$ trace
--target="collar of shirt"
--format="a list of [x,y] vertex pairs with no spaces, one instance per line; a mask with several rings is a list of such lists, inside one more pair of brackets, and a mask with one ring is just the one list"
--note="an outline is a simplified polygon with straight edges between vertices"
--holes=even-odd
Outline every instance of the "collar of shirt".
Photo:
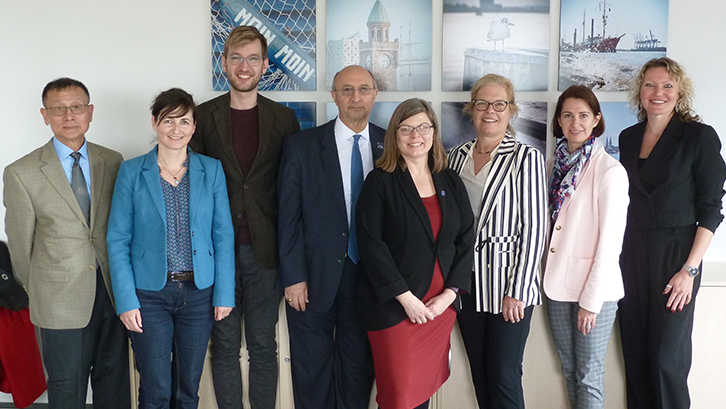
[[[74,151],[54,137],[53,137],[52,142],[55,150],[59,158],[62,167],[70,184],[72,179],[72,171],[74,160],[71,155]],[[91,190],[90,162],[89,161],[87,140],[85,140],[78,152],[82,155],[78,161],[84,176],[89,194],[90,194]]]
[[[351,158],[355,132],[346,126],[338,117],[336,120],[334,129],[335,139],[339,160],[345,200],[348,219],[350,221],[351,174]],[[373,169],[373,163],[372,152],[369,134],[369,125],[368,125],[360,132],[359,147],[362,161],[364,177]]]

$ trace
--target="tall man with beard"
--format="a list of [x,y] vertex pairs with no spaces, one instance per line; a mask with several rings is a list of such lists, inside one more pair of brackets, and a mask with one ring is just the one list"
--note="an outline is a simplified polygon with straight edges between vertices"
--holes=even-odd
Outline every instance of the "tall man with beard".
[[266,38],[253,26],[239,26],[231,32],[225,43],[222,65],[230,84],[230,92],[199,105],[196,131],[189,145],[194,151],[221,160],[225,172],[236,241],[236,306],[227,318],[214,323],[211,339],[212,373],[217,402],[220,409],[242,409],[242,381],[240,365],[241,325],[243,314],[245,322],[245,338],[250,358],[249,396],[252,409],[273,409],[275,405],[278,374],[277,349],[275,334],[280,296],[275,289],[278,261],[277,230],[277,195],[276,186],[283,139],[287,136],[300,130],[294,111],[258,94],[258,83],[268,67]]
[[368,407],[373,379],[373,364],[367,335],[360,325],[357,301],[358,253],[354,227],[355,204],[363,180],[383,151],[384,130],[368,122],[377,93],[372,74],[360,66],[348,66],[335,75],[332,96],[340,112],[337,118],[319,127],[304,131],[287,139],[284,144],[279,183],[280,201],[279,219],[280,247],[280,277],[285,293],[292,363],[293,390],[296,409],[340,408],[363,409]]

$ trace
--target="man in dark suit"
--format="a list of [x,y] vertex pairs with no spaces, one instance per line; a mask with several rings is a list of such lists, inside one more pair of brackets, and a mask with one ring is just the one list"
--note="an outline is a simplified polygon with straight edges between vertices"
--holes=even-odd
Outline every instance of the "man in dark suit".
[[214,323],[211,339],[212,373],[217,402],[220,409],[240,409],[242,405],[242,380],[240,367],[241,321],[244,313],[245,325],[245,338],[250,358],[249,396],[252,409],[274,409],[275,405],[278,375],[277,350],[275,332],[281,295],[275,289],[278,260],[276,209],[278,205],[276,186],[283,139],[287,136],[300,130],[294,111],[258,94],[258,83],[268,64],[266,38],[253,26],[239,26],[226,39],[222,65],[230,84],[230,92],[201,104],[197,117],[197,128],[189,145],[193,150],[220,160],[225,172],[237,247],[236,268],[236,306],[228,317]]
[[280,250],[280,279],[285,293],[292,362],[293,391],[296,408],[367,408],[373,379],[373,365],[367,335],[360,327],[356,288],[358,253],[354,227],[355,204],[363,180],[383,151],[384,130],[368,122],[377,92],[372,75],[361,66],[348,66],[335,75],[332,96],[339,110],[339,117],[326,124],[290,137],[285,141],[278,185],[280,200],[279,220]]
[[48,396],[50,409],[85,407],[89,374],[92,382],[94,407],[127,409],[131,406],[128,358],[128,343],[125,329],[115,313],[106,244],[107,224],[115,180],[122,158],[119,153],[87,141],[85,137],[93,117],[93,106],[86,86],[77,80],[62,77],[47,84],[43,91],[41,114],[54,135],[49,142],[6,167],[4,174],[5,227],[15,272],[29,292],[31,322],[40,328],[43,358],[48,377]]

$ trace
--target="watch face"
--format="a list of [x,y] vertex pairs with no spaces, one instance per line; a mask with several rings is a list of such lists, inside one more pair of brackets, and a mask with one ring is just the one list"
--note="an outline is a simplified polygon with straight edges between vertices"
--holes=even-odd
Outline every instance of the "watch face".
[[365,56],[364,64],[366,68],[370,69],[371,67],[371,55],[369,54]]
[[380,67],[385,68],[389,67],[391,63],[391,60],[389,56],[385,54],[383,54],[378,57],[377,62]]

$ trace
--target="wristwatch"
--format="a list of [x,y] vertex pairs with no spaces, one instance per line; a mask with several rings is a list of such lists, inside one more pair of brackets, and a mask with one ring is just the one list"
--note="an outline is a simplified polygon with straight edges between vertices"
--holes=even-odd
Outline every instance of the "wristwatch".
[[692,267],[688,264],[684,263],[682,267],[683,270],[687,271],[689,275],[693,278],[694,278],[699,275],[700,271],[701,270],[697,267]]

